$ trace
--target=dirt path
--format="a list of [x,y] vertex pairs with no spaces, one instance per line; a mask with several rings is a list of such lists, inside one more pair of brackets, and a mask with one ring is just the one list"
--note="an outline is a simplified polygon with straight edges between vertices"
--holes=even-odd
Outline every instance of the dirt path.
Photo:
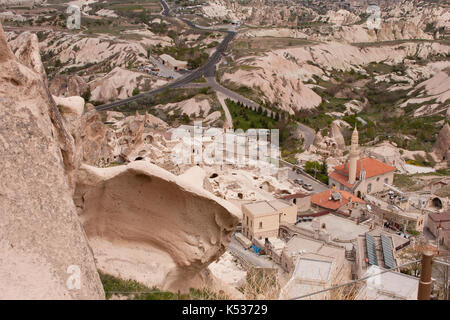
[[226,97],[225,95],[217,91],[216,90],[218,100],[219,100],[225,113],[226,121],[224,125],[224,128],[227,129],[233,129],[233,123],[231,114],[229,110],[225,101]]

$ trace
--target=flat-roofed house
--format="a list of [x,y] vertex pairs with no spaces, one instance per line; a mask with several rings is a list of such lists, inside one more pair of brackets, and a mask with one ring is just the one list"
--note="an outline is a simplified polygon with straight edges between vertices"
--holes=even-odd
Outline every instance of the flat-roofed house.
[[[281,258],[281,267],[287,272],[291,274],[291,278],[282,290],[281,295],[282,299],[287,299],[322,290],[333,285],[343,283],[351,280],[351,263],[345,259],[345,248],[340,247],[330,244],[326,244],[321,241],[294,236],[287,244],[283,250]],[[309,299],[324,299],[329,298],[329,293],[314,295]]]
[[302,193],[297,193],[293,194],[287,195],[281,197],[282,200],[288,201],[292,204],[298,205],[297,206],[298,211],[306,211],[310,209],[311,201],[311,195],[306,194]]
[[242,230],[244,235],[251,240],[255,239],[260,240],[271,237],[278,237],[278,232],[280,223],[290,223],[292,224],[296,222],[297,214],[297,207],[283,200],[274,200],[270,201],[258,201],[242,205],[243,218],[242,225]]
[[430,232],[436,237],[442,237],[445,232],[446,231],[450,231],[450,212],[447,212],[443,213],[430,213],[428,214],[427,225],[426,225]]
[[314,194],[311,198],[311,204],[341,214],[345,216],[359,218],[365,209],[365,201],[346,191],[329,189],[317,194]]
[[366,280],[364,285],[356,296],[355,300],[417,300],[419,281],[419,279],[399,272],[392,272],[380,273],[385,270],[373,264],[366,272],[364,276],[373,276]]

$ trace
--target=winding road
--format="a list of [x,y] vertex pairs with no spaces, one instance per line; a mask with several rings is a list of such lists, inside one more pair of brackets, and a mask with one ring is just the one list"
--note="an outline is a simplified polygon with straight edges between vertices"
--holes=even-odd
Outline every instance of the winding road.
[[[204,76],[207,77],[215,76],[216,69],[216,65],[220,60],[228,45],[236,35],[236,31],[219,31],[227,34],[222,41],[217,47],[215,52],[209,59],[206,64],[166,85],[158,88],[123,99],[97,106],[95,108],[99,111],[107,110],[139,99],[143,97],[160,93],[168,89],[172,89],[182,87]],[[162,14],[165,16],[170,17],[170,9],[164,0],[159,0],[163,8]],[[202,28],[197,26],[190,21],[185,19],[180,19],[191,27],[202,30]]]
[[[232,100],[240,102],[255,110],[261,106],[253,101],[219,84],[215,79],[216,71],[216,66],[220,61],[229,44],[234,38],[237,33],[236,31],[222,30],[216,30],[227,34],[222,41],[217,47],[215,52],[209,59],[206,64],[189,73],[178,78],[164,86],[145,92],[123,99],[97,106],[95,108],[99,111],[110,109],[139,99],[143,97],[156,94],[161,93],[168,89],[172,89],[184,87],[201,87],[206,85],[200,84],[193,84],[192,82],[202,77],[206,78],[208,86]],[[314,130],[298,122],[298,128],[305,140],[305,151],[314,143],[315,134]],[[161,14],[167,17],[171,17],[170,9],[165,0],[159,0],[162,7]],[[195,25],[193,22],[183,18],[177,18],[192,28],[202,30],[211,30]],[[262,107],[271,115],[273,111]]]

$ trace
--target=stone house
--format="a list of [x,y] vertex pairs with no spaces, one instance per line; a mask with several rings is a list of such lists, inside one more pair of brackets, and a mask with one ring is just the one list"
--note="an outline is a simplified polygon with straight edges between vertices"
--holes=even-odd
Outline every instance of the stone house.
[[297,206],[282,200],[274,200],[270,201],[258,201],[242,205],[243,218],[242,223],[242,231],[245,236],[251,240],[255,239],[260,240],[271,237],[278,237],[278,234],[280,223],[295,224],[297,217]]

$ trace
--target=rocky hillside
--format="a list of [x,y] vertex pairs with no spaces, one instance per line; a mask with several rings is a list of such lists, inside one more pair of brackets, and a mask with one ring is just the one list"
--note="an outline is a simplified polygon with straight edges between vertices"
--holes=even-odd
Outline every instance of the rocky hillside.
[[[259,93],[262,102],[276,105],[280,109],[293,114],[301,110],[312,109],[320,105],[323,100],[313,89],[317,87],[317,78],[332,82],[333,75],[337,72],[358,72],[363,77],[368,75],[367,68],[372,64],[381,63],[391,65],[406,64],[404,72],[375,75],[375,81],[391,83],[393,89],[401,83],[413,83],[429,79],[437,72],[441,71],[450,65],[447,57],[450,47],[437,43],[415,43],[411,42],[395,45],[385,45],[361,47],[338,43],[327,43],[315,45],[307,45],[285,49],[273,50],[257,56],[247,56],[239,59],[230,67],[223,67],[220,72],[223,84],[236,88],[247,87]],[[438,94],[443,93],[445,85],[441,84],[441,88],[431,89],[434,82],[430,81],[418,87],[428,86],[428,91],[432,94],[428,100],[434,100]],[[423,63],[430,58],[437,59],[437,62]],[[445,95],[438,99],[441,104],[446,102]],[[410,59],[421,59],[420,64]],[[405,105],[412,102],[408,100]]]

